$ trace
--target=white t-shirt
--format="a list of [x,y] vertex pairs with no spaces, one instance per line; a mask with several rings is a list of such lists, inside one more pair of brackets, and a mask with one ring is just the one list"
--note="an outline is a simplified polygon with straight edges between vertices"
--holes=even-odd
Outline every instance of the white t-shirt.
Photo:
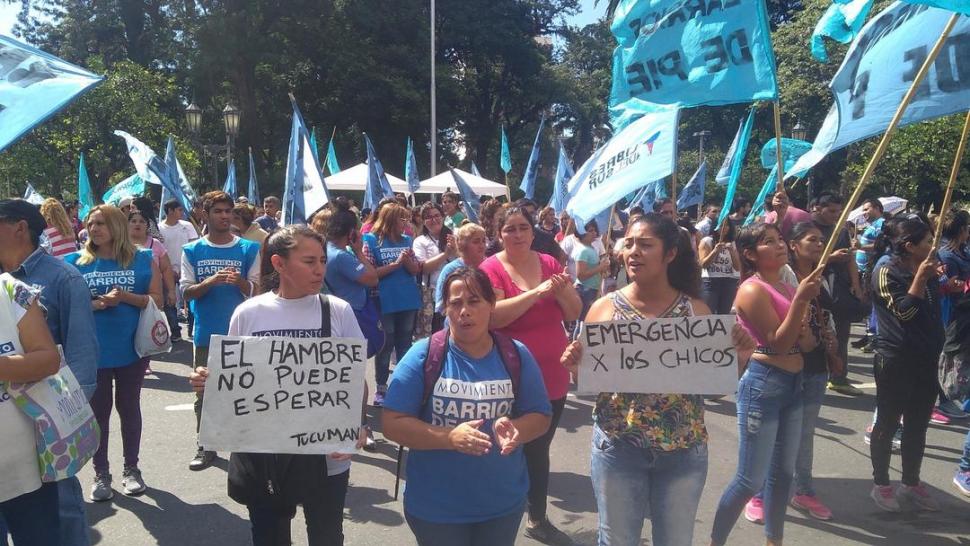
[[[0,447],[0,502],[6,501],[41,488],[40,474],[36,449],[34,424],[32,420],[16,406],[5,390],[0,389],[0,436],[3,440]],[[5,272],[0,277],[0,338],[0,355],[24,355],[17,324],[22,320],[31,304],[36,300],[39,294],[36,290],[16,280]]]
[[710,233],[712,226],[713,222],[710,218],[705,216],[702,220],[695,224],[695,228],[704,236],[707,237]]
[[[412,245],[412,249],[417,259],[423,262],[427,261],[441,254],[437,241],[426,235],[420,235],[414,241]],[[430,287],[436,286],[438,278],[442,268],[443,264],[432,271],[425,269],[421,275],[424,278],[430,275]]]
[[[285,299],[272,292],[268,292],[249,299],[237,307],[230,320],[228,335],[239,336],[320,337],[321,319],[322,321],[319,295],[311,295],[296,299]],[[351,307],[348,303],[334,296],[326,295],[330,306],[331,336],[336,337],[365,339]],[[328,475],[333,476],[349,470],[351,461],[336,461],[328,457]]]
[[173,267],[173,271],[181,273],[182,251],[182,247],[189,242],[198,239],[199,236],[193,225],[189,222],[184,220],[179,220],[176,225],[170,226],[163,221],[158,225],[159,231],[164,238],[164,243]]
[[[583,245],[579,240],[576,235],[568,235],[560,242],[560,246],[567,257],[566,271],[575,283],[577,281],[576,264],[574,257],[574,252]],[[599,256],[606,254],[606,250],[601,238],[597,237],[591,245],[596,251]]]
[[[740,278],[740,272],[734,266],[729,248],[722,248],[712,260],[708,262],[707,266],[702,268],[701,273],[702,278]],[[713,249],[715,245],[712,237],[704,237],[701,242],[702,245],[708,245]]]

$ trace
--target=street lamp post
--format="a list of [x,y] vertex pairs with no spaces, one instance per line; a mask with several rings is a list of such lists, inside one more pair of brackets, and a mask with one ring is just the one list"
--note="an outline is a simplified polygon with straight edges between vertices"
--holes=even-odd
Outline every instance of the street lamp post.
[[692,137],[699,138],[699,164],[704,162],[704,144],[705,138],[711,136],[711,131],[703,130],[704,131],[695,132]]
[[223,115],[226,134],[227,160],[227,173],[229,168],[231,168],[232,154],[232,140],[238,136],[241,115],[241,111],[230,103],[223,108]]
[[220,187],[218,176],[218,162],[222,153],[226,153],[227,171],[232,160],[231,148],[234,140],[239,135],[241,116],[241,110],[229,103],[224,108],[222,112],[226,135],[226,144],[202,144],[201,139],[202,121],[204,110],[193,102],[184,110],[186,125],[193,143],[200,147],[202,162],[199,178],[200,184],[204,179],[204,175],[206,168],[206,157],[210,155],[213,159],[212,164],[213,173],[212,184],[216,188]]
[[200,169],[197,173],[197,179],[201,184],[205,171],[205,152],[200,143],[199,136],[201,128],[203,109],[193,102],[184,110],[186,125],[188,129],[190,138],[195,144],[201,148],[201,154]]

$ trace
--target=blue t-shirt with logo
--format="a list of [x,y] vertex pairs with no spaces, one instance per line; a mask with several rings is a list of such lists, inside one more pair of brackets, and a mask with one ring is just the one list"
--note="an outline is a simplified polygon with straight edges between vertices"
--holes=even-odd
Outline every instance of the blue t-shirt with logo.
[[[441,374],[425,407],[420,407],[424,390],[424,365],[429,345],[427,338],[415,343],[395,369],[384,403],[386,409],[411,415],[437,426],[454,426],[471,420],[486,419],[479,430],[491,436],[493,422],[500,417],[516,418],[529,413],[551,414],[551,408],[538,364],[523,344],[515,342],[521,357],[521,370],[517,397],[513,391],[511,380],[496,348],[482,359],[472,358],[451,343],[442,366]],[[504,457],[493,438],[493,446],[487,455],[480,456],[466,455],[453,450],[411,450],[407,460],[407,484],[404,496],[405,511],[420,519],[436,523],[467,523],[484,521],[508,515],[523,508],[529,485],[525,456],[521,447]]]
[[[378,287],[381,310],[383,314],[419,309],[421,305],[421,298],[417,286],[416,277],[408,272],[405,267],[401,267],[380,279]],[[412,238],[406,235],[402,235],[401,239],[396,242],[386,239],[379,240],[375,234],[369,232],[363,236],[363,240],[368,247],[377,267],[395,263],[402,252],[412,247]]]
[[[873,244],[881,232],[884,223],[884,219],[880,217],[863,229],[858,236],[858,244],[861,246],[869,246]],[[868,268],[868,259],[869,255],[867,251],[862,250],[858,250],[855,257],[858,270],[864,273]]]
[[345,248],[338,247],[328,242],[326,249],[327,253],[326,284],[332,294],[349,303],[355,311],[360,311],[366,306],[367,288],[357,280],[367,271],[356,255]]
[[440,313],[444,313],[444,286],[446,278],[454,271],[466,265],[460,257],[447,263],[443,266],[439,275],[438,278],[435,289],[435,310]]
[[[227,267],[234,268],[244,278],[257,259],[259,252],[259,244],[238,237],[232,246],[214,246],[204,237],[183,246],[184,257],[194,273],[196,283],[200,283],[210,276]],[[195,317],[194,345],[198,347],[208,347],[210,336],[214,334],[225,335],[228,331],[230,319],[236,307],[245,300],[246,296],[234,285],[221,284],[212,287],[201,297],[190,301],[190,309]]]
[[[81,253],[77,252],[65,256],[65,262],[75,266],[80,272],[91,292],[92,298],[106,294],[116,286],[125,291],[144,295],[148,294],[152,275],[152,250],[137,250],[132,263],[123,268],[116,260],[99,258],[89,264],[81,265],[77,263]],[[118,305],[94,312],[96,331],[100,352],[98,363],[99,368],[116,368],[133,364],[140,359],[134,348],[134,340],[141,311],[138,307],[123,302]]]

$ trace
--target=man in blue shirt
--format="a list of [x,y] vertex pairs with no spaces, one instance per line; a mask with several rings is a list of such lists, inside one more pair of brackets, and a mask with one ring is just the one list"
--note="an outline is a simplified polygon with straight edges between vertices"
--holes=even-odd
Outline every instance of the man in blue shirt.
[[[258,294],[259,270],[259,244],[237,237],[231,233],[232,210],[235,204],[231,196],[223,191],[212,191],[203,196],[203,206],[209,233],[202,238],[187,244],[183,247],[182,270],[180,285],[184,291],[184,299],[188,302],[195,319],[195,329],[193,334],[194,352],[194,368],[207,366],[210,335],[216,334],[227,335],[230,319],[236,307],[248,297]],[[211,466],[216,454],[199,446],[195,456],[188,466],[192,470],[201,470]],[[195,412],[197,420],[197,433],[201,422],[202,394],[197,393]]]
[[[882,230],[884,221],[884,207],[878,198],[868,198],[862,203],[863,213],[867,226],[860,231],[857,240],[855,259],[860,276],[867,277],[869,256],[874,252],[874,243]],[[852,345],[856,348],[862,348],[864,352],[871,353],[873,349],[872,342],[876,332],[875,314],[873,310],[868,320],[866,335]],[[864,279],[862,284],[868,287],[868,281]]]
[[263,201],[264,214],[255,220],[260,226],[264,230],[268,233],[272,233],[279,229],[279,225],[276,219],[276,214],[279,212],[281,205],[279,198],[274,196],[268,196]]
[[[39,248],[39,238],[46,224],[37,207],[21,199],[0,200],[0,265],[3,271],[41,291],[40,300],[46,311],[46,319],[54,341],[62,346],[67,364],[79,382],[89,400],[93,394],[97,381],[98,349],[90,292],[79,271],[58,258],[52,257]],[[78,478],[72,478],[58,482],[60,505],[61,537],[60,544],[70,546],[89,544],[82,491]],[[4,544],[6,532],[0,523],[0,544]]]

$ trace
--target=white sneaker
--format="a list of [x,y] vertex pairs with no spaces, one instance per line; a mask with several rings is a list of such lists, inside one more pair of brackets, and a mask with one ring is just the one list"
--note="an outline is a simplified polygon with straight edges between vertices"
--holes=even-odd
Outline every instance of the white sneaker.
[[145,492],[146,486],[142,478],[140,470],[136,467],[124,468],[122,483],[123,493],[128,496],[134,496],[139,495]]
[[102,502],[107,501],[113,498],[113,491],[111,487],[112,479],[111,474],[98,474],[96,476],[90,492],[90,499],[95,502]]

